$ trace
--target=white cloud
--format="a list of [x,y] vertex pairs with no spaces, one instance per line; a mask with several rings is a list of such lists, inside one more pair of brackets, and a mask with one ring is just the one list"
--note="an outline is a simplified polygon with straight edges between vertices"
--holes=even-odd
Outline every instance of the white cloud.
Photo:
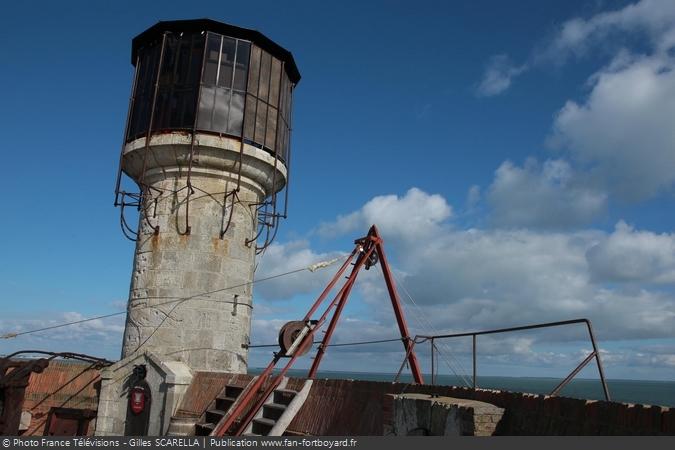
[[[445,332],[483,329],[584,317],[588,317],[594,322],[601,339],[675,338],[675,297],[668,293],[649,290],[641,285],[613,286],[595,282],[588,257],[590,249],[607,242],[607,234],[600,231],[555,232],[536,230],[473,229],[459,230],[433,216],[433,234],[421,235],[416,223],[425,222],[424,218],[416,217],[414,221],[406,208],[388,210],[387,221],[397,224],[397,239],[385,239],[386,248],[398,256],[395,261],[399,279],[409,291],[435,329]],[[389,314],[388,298],[378,278],[363,278],[360,292],[379,320],[391,320],[377,314]],[[564,177],[565,169],[554,164],[547,169],[549,178]],[[635,283],[650,283],[655,276],[650,272],[636,275]],[[369,202],[349,216],[360,218]],[[418,198],[427,198],[427,194],[419,191]]]
[[481,81],[477,88],[477,95],[487,97],[497,95],[508,89],[511,85],[512,79],[528,69],[526,65],[516,66],[507,55],[502,54],[491,57]]
[[554,144],[567,148],[577,160],[591,166],[597,178],[606,184],[607,188],[628,200],[640,200],[672,187],[675,180],[675,130],[672,123],[675,112],[675,60],[667,56],[645,57],[632,57],[622,54],[610,66],[591,77],[591,91],[586,101],[581,103],[569,101],[557,114],[551,139]]
[[521,168],[508,161],[504,162],[495,173],[495,178],[489,189],[487,197],[492,210],[492,222],[498,227],[529,227],[551,229],[563,229],[589,223],[606,210],[607,194],[586,186],[566,161],[560,160],[549,160],[542,165],[533,159],[528,159]]
[[[588,18],[573,18],[563,23],[548,42],[536,49],[524,64],[519,66],[511,62],[505,54],[492,59],[484,78],[491,94],[501,93],[510,86],[513,78],[525,71],[543,64],[562,63],[572,57],[601,51],[614,57],[588,79],[589,94],[582,100],[570,100],[557,112],[548,141],[552,146],[566,150],[601,190],[628,201],[639,201],[672,189],[675,182],[675,129],[672,125],[675,109],[675,2],[668,0],[642,0],[617,10],[601,12]],[[527,221],[527,217],[513,217],[509,210],[505,210],[504,220]],[[596,202],[602,200],[594,194],[584,199]],[[635,47],[636,37],[641,38],[642,47]]]
[[482,195],[481,191],[480,186],[476,185],[472,185],[469,190],[467,194],[466,202],[466,206],[467,210],[471,211],[475,209],[478,205],[481,199]]
[[642,32],[646,33],[656,47],[660,47],[665,35],[670,32],[675,24],[675,4],[670,0],[643,0],[628,5],[621,9],[599,13],[587,19],[579,18],[574,18],[563,23],[549,45],[544,52],[548,57],[557,59],[563,57],[565,53],[582,53],[601,39],[607,39],[611,33],[623,32],[622,33]]
[[[606,352],[609,376],[624,374],[637,377],[666,378],[662,371],[670,367],[673,351],[641,352],[649,357],[636,357],[644,345],[642,339],[662,339],[671,343],[675,337],[675,295],[662,284],[655,288],[653,283],[673,283],[673,236],[635,230],[620,222],[613,234],[595,230],[555,231],[536,229],[459,229],[449,222],[451,209],[444,198],[415,189],[403,196],[387,195],[374,198],[355,211],[322,226],[324,232],[349,234],[374,222],[390,232],[385,237],[385,247],[392,263],[411,334],[435,334],[496,328],[585,317],[592,320],[601,347],[609,346],[611,352]],[[578,346],[587,346],[587,332],[583,324],[578,326],[480,338],[480,354],[485,367],[513,368],[513,374],[522,374],[516,367],[536,367],[545,375],[564,375],[583,359]],[[354,342],[396,337],[398,332],[380,270],[361,273],[355,292],[336,332],[334,342]],[[323,369],[344,370],[397,371],[404,355],[399,342],[365,346],[331,348]],[[515,176],[553,188],[553,201],[566,201],[569,190],[578,186],[566,163],[552,161],[526,169],[516,167]],[[294,259],[304,264],[329,256],[312,251],[308,242],[278,244],[274,265]],[[262,320],[259,315],[254,318],[253,340],[257,343],[275,342],[277,331],[284,321],[277,317]],[[445,353],[453,367],[470,368],[469,340],[448,341]],[[306,281],[299,281],[271,289],[290,297],[297,293],[318,293],[326,283],[324,279],[310,287]],[[265,365],[269,356],[269,348],[252,353],[253,365]],[[417,349],[426,369],[429,363],[429,349],[424,344]],[[613,342],[632,342],[635,350],[620,350]],[[385,211],[383,225],[378,220],[377,211]],[[410,302],[408,291],[417,305]]]
[[[263,255],[259,260],[259,264],[255,276],[256,280],[280,274],[289,271],[308,267],[318,262],[329,261],[344,254],[340,252],[317,253],[311,250],[307,241],[300,240],[286,243],[275,242],[268,247]],[[315,293],[325,285],[335,271],[329,268],[311,272],[307,270],[267,281],[259,282],[254,285],[254,297],[269,300],[281,300],[288,299],[296,295],[307,293]]]
[[513,64],[507,55],[492,56],[481,83],[485,91],[478,90],[483,95],[497,95],[508,89],[516,76],[543,64],[562,64],[572,56],[581,56],[587,54],[592,49],[602,48],[611,52],[629,41],[621,39],[639,32],[646,36],[653,50],[662,54],[675,44],[675,3],[670,0],[642,0],[617,10],[601,12],[588,18],[576,17],[566,21],[555,30],[551,39],[535,48],[526,62],[521,65]]
[[419,237],[427,236],[434,233],[440,224],[452,215],[452,208],[443,197],[437,194],[429,194],[417,188],[410,188],[404,196],[390,195],[377,196],[370,200],[359,210],[343,216],[339,216],[335,222],[321,224],[317,232],[322,236],[330,237],[356,231],[364,234],[372,224],[376,224],[381,233],[390,237],[411,241]]
[[675,236],[671,234],[658,234],[647,231],[638,231],[624,222],[619,222],[616,226],[615,231],[605,239],[590,248],[587,252],[590,272],[594,282],[632,282],[675,283]]
[[[67,351],[86,354],[115,360],[119,358],[121,347],[125,316],[120,315],[110,318],[93,320],[64,327],[57,328],[19,336],[2,341],[2,353],[8,354],[18,350],[35,349],[60,352]],[[87,317],[78,312],[52,313],[45,312],[39,313],[34,312],[29,315],[24,314],[0,318],[0,334],[30,331],[81,320]]]

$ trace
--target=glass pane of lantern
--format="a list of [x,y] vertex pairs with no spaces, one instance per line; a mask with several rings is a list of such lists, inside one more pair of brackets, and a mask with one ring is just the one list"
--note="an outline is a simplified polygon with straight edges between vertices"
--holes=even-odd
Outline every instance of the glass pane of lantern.
[[175,107],[172,106],[170,125],[171,128],[192,128],[194,120],[195,98],[195,91],[192,89],[173,90],[174,101],[172,103]]
[[279,134],[281,135],[280,140],[280,146],[277,150],[279,157],[285,161],[287,161],[287,143],[288,129],[287,125],[282,123],[282,126],[280,127]]
[[136,90],[137,94],[146,94],[151,92],[153,87],[156,74],[160,48],[159,46],[154,46],[142,51],[140,62],[140,72]]
[[267,102],[269,90],[270,73],[271,65],[271,55],[263,50],[261,58],[260,76],[258,94],[258,98]]
[[176,63],[178,41],[173,35],[167,35],[164,44],[164,51],[162,57],[162,66],[161,66],[159,82],[160,86],[168,86],[174,84],[174,74]]
[[230,88],[232,83],[232,76],[236,45],[236,41],[231,38],[224,37],[221,52],[220,69],[218,77],[218,86]]
[[251,51],[249,73],[249,78],[247,90],[250,94],[257,95],[258,89],[259,71],[260,67],[261,49],[255,46],[251,46]]
[[158,91],[155,106],[155,113],[153,119],[152,130],[158,130],[169,128],[170,95],[170,92],[168,88],[160,88]]
[[180,39],[179,44],[177,60],[175,84],[181,86],[194,86],[197,82],[201,68],[203,37],[198,34],[194,35],[185,35]]
[[206,52],[206,56],[202,80],[204,84],[215,85],[217,73],[220,50],[221,36],[208,33]]
[[267,104],[259,100],[257,103],[257,107],[255,124],[255,135],[253,140],[257,143],[264,144],[267,109]]
[[282,145],[281,146],[283,131],[283,127],[284,129],[285,124],[282,117],[280,116],[279,115],[277,126],[277,130],[274,150],[276,151],[278,157],[281,157]]
[[203,86],[201,88],[201,94],[199,102],[197,128],[204,130],[212,130],[211,119],[214,105],[215,93],[215,87]]
[[285,137],[284,150],[283,154],[284,156],[284,160],[288,161],[288,157],[290,150],[290,138],[291,132],[290,128],[286,128],[285,131]]
[[149,119],[153,89],[157,70],[160,46],[157,45],[141,49],[138,60],[139,68],[139,72],[134,95],[134,102],[131,121],[128,138],[135,138],[146,133]]
[[186,36],[180,39],[177,54],[177,59],[176,72],[175,85],[184,85],[188,83],[190,68],[191,44],[191,36]]
[[211,131],[226,133],[229,109],[230,95],[230,89],[217,87],[216,90],[215,106]]
[[202,63],[205,49],[204,48],[204,43],[205,39],[203,35],[199,34],[193,35],[193,40],[190,52],[191,52],[190,59],[190,68],[188,77],[185,83],[195,86],[199,83],[199,79],[201,75]]
[[292,85],[289,80],[287,86],[286,95],[285,114],[285,118],[290,125],[291,121],[291,117],[292,95]]
[[253,140],[254,136],[255,127],[256,107],[256,101],[254,97],[250,95],[247,95],[246,100],[245,110],[244,131],[244,137],[249,140]]
[[246,90],[246,81],[249,58],[250,44],[247,42],[239,40],[238,43],[235,72],[234,85],[234,89],[242,91]]
[[280,114],[282,118],[285,118],[285,114],[284,116],[285,111],[286,95],[286,83],[287,79],[285,74],[282,70],[280,82],[280,97],[279,104]]
[[267,122],[265,143],[265,147],[274,150],[275,147],[274,142],[276,130],[277,122],[277,109],[270,106],[268,112]]
[[150,100],[146,97],[140,97],[135,100],[134,107],[134,111],[128,137],[130,139],[136,138],[143,135],[147,130],[149,114],[149,106]]
[[232,93],[232,97],[230,106],[230,110],[228,128],[227,133],[234,135],[241,136],[242,131],[242,127],[244,103],[244,95],[235,91]]
[[275,58],[272,58],[272,62],[270,83],[269,104],[273,106],[278,107],[278,102],[280,83],[281,66],[281,62]]

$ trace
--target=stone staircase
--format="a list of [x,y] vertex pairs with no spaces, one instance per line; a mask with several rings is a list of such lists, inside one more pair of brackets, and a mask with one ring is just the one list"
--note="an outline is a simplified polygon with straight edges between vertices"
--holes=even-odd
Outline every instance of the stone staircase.
[[196,424],[195,431],[195,435],[200,436],[206,436],[211,434],[215,428],[235,402],[244,389],[245,388],[227,385],[223,390],[216,398],[214,404],[210,405],[213,406],[205,412],[205,418],[203,423]]
[[[244,432],[244,436],[281,436],[293,419],[306,399],[312,384],[312,380],[307,380],[300,391],[285,389],[289,379],[284,377],[279,385],[272,393],[254,417]],[[237,402],[241,394],[246,388],[227,385],[204,414],[203,422],[195,424],[195,436],[207,436],[212,434],[219,423],[224,420],[228,412]],[[239,425],[236,421],[229,431],[235,430]],[[254,383],[255,377],[250,383]]]
[[307,380],[300,391],[285,389],[287,380],[285,377],[281,384],[270,396],[245,430],[244,436],[282,436],[306,399],[312,384],[312,380]]

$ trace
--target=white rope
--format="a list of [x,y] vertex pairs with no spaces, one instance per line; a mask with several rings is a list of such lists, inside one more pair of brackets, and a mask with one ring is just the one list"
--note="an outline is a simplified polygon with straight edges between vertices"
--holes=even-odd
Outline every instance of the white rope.
[[345,256],[340,256],[329,260],[318,262],[308,266],[309,267],[305,268],[311,272],[315,272],[317,270],[322,269],[331,265],[342,259]]

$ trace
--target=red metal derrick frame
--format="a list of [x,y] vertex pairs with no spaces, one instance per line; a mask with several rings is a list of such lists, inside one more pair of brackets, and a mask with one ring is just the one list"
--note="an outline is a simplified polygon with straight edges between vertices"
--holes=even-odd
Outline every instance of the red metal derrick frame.
[[[356,240],[354,249],[322,292],[305,316],[303,321],[306,325],[305,334],[300,336],[294,345],[290,355],[286,355],[284,351],[275,354],[271,362],[258,377],[254,383],[247,387],[241,395],[241,399],[228,414],[227,418],[213,430],[212,436],[224,436],[239,417],[245,414],[236,429],[234,435],[241,435],[268,398],[281,382],[285,375],[305,348],[312,345],[315,333],[326,321],[331,309],[336,308],[308,373],[308,378],[314,378],[321,362],[359,272],[365,266],[367,270],[379,261],[392,304],[400,334],[415,383],[424,384],[421,369],[414,350],[414,343],[409,333],[401,304],[383,246],[383,241],[375,225],[372,225],[366,237]],[[335,297],[326,308],[318,320],[314,321],[311,318],[340,279],[355,256],[357,257],[349,276]],[[284,357],[290,358],[281,371],[264,387],[277,363]],[[255,397],[262,392],[256,402]]]

